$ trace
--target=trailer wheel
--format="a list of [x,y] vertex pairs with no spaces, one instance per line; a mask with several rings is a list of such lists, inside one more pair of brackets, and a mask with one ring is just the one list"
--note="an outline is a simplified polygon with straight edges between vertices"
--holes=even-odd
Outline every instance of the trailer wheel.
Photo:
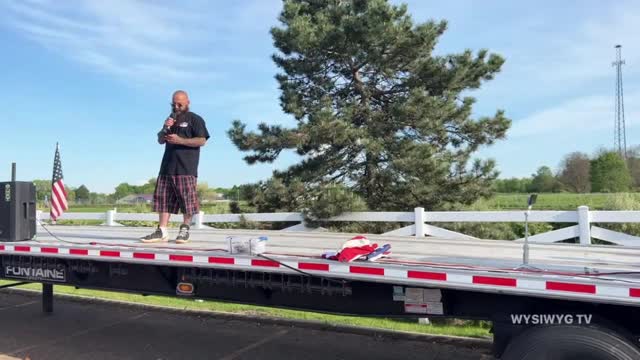
[[503,360],[571,360],[575,359],[584,360],[635,360],[640,359],[640,350],[626,339],[615,334],[612,330],[582,326],[560,325],[556,326],[536,326],[524,331],[508,344],[501,358]]

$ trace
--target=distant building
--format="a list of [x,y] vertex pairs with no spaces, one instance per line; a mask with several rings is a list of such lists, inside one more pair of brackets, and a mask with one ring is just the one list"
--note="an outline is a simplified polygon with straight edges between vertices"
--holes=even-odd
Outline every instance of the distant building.
[[219,193],[209,193],[200,197],[200,202],[203,203],[208,203],[223,202],[224,200],[224,195]]
[[153,194],[132,194],[117,200],[115,204],[125,204],[129,205],[144,204],[151,204],[153,200]]

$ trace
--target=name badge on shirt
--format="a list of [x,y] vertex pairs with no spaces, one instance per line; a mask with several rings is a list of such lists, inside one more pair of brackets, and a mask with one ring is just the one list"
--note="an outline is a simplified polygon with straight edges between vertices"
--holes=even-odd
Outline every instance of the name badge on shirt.
[[179,127],[184,128],[188,127],[188,123],[187,122],[183,122],[179,124]]

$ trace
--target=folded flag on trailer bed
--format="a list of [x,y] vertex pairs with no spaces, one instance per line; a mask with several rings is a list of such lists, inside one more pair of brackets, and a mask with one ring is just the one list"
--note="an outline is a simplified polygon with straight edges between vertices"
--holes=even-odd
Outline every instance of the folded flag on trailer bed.
[[381,247],[376,243],[372,244],[370,242],[365,236],[359,235],[345,242],[341,247],[339,251],[331,251],[325,252],[322,256],[324,259],[335,260],[342,262],[350,262],[358,260],[375,261],[390,254],[391,245],[386,244]]

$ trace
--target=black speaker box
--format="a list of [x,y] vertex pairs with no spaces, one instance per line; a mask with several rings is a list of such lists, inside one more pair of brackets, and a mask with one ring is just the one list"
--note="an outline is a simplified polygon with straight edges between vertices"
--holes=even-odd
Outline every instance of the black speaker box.
[[28,240],[32,240],[36,233],[36,198],[35,185],[30,182],[0,182],[0,241],[5,242],[10,242]]

